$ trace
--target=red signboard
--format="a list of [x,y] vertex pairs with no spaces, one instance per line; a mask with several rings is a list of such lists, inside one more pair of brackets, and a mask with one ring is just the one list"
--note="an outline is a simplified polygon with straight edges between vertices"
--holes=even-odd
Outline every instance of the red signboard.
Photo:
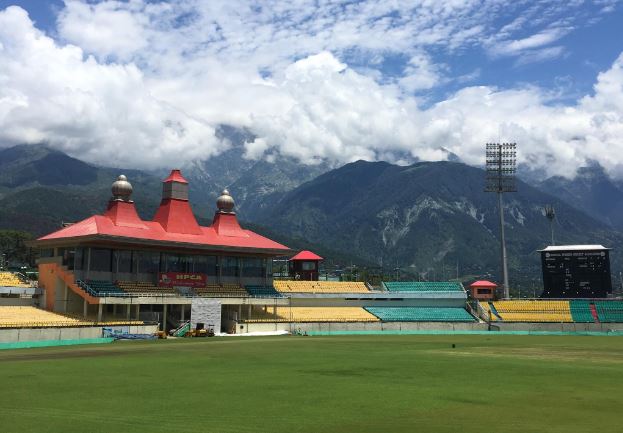
[[205,274],[199,273],[191,273],[169,272],[161,272],[159,275],[159,286],[164,287],[174,287],[178,286],[189,287],[205,287],[207,282],[207,278]]

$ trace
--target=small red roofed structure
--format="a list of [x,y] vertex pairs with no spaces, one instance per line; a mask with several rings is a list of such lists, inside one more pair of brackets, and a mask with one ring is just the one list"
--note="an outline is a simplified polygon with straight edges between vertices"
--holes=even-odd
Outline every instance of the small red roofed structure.
[[289,272],[290,276],[296,279],[312,281],[318,281],[319,277],[319,262],[324,259],[311,251],[304,250],[289,259]]
[[471,295],[474,299],[481,300],[493,300],[495,297],[495,293],[497,286],[495,283],[488,281],[484,280],[480,280],[473,283],[469,286],[470,288]]

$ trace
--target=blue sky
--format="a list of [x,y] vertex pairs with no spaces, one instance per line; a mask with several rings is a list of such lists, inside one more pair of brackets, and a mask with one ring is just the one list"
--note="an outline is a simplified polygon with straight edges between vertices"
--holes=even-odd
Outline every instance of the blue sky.
[[[216,155],[230,144],[215,136],[215,129],[223,123],[247,129],[258,138],[246,145],[246,157],[271,159],[279,154],[312,164],[324,159],[338,164],[357,159],[384,159],[404,164],[413,159],[445,159],[448,149],[470,164],[482,162],[482,142],[498,139],[520,141],[522,161],[557,174],[573,175],[574,169],[595,158],[614,176],[623,175],[623,143],[621,74],[623,45],[623,4],[614,0],[547,2],[493,0],[452,2],[322,1],[158,1],[0,0],[0,42],[6,49],[0,53],[0,76],[5,76],[0,99],[0,146],[43,141],[90,161],[153,167],[175,161],[182,164]],[[129,157],[115,161],[119,149],[133,149]]]

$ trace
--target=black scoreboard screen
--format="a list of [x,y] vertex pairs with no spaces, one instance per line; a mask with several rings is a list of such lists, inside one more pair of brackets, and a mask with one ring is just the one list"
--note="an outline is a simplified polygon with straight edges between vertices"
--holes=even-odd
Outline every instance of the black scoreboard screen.
[[541,298],[599,298],[606,297],[612,290],[609,256],[609,251],[605,249],[599,250],[566,250],[558,249],[551,251],[541,250],[542,267],[544,288]]

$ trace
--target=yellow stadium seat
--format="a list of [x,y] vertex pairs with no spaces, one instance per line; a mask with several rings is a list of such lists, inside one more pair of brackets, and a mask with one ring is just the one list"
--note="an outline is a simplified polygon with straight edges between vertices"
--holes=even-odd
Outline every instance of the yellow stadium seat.
[[500,316],[504,321],[513,322],[573,322],[569,302],[565,301],[535,300],[510,300],[506,301],[496,301],[492,303]]
[[79,326],[86,326],[93,325],[93,322],[74,318],[68,316],[55,313],[33,307],[21,306],[0,306],[0,328],[15,328],[38,327],[56,327]]
[[246,320],[248,322],[292,322],[298,323],[307,322],[376,322],[380,320],[377,317],[360,307],[276,307],[276,315],[273,311],[273,307],[268,307],[267,311],[255,311],[251,318]]
[[31,285],[23,280],[15,274],[11,272],[1,271],[0,274],[0,287],[31,287]]
[[284,280],[274,280],[273,284],[276,290],[282,293],[365,293],[369,293],[369,290],[364,282],[344,282],[322,281],[306,281]]

